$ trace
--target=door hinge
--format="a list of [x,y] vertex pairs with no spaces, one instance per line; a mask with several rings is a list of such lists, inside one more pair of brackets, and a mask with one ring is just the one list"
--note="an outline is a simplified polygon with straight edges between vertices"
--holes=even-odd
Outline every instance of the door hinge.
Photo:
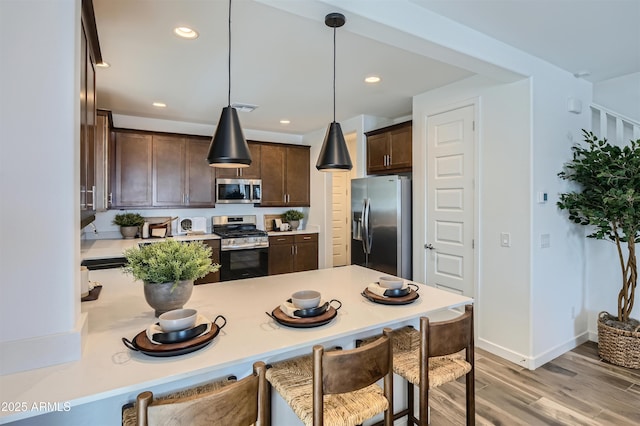
[[476,240],[472,239],[472,249],[476,248],[475,247],[475,241]]
[[472,131],[475,131],[475,121],[472,121]]

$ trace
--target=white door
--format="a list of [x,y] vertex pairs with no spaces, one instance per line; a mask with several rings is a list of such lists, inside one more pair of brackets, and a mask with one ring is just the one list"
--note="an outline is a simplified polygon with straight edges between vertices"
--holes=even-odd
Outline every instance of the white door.
[[473,254],[474,182],[474,106],[469,106],[427,117],[427,164],[426,168],[427,180],[427,232],[425,250],[427,274],[427,283],[468,296],[474,297],[474,258]]

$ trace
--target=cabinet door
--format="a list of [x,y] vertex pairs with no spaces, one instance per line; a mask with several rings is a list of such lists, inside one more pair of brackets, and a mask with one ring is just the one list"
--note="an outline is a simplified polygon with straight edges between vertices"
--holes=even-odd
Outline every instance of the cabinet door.
[[96,117],[95,157],[95,172],[94,205],[96,211],[105,211],[109,207],[107,194],[109,193],[108,176],[108,172],[110,141],[109,114],[108,111],[98,110]]
[[[220,240],[203,240],[202,242],[212,248],[211,260],[213,264],[220,264]],[[194,284],[201,284],[219,282],[220,280],[220,272],[219,270],[216,272],[210,273],[204,277],[199,279],[194,282]],[[206,160],[206,153],[205,155],[205,162]],[[207,151],[208,153],[208,146]]]
[[367,137],[367,173],[372,174],[378,172],[384,172],[386,169],[386,155],[388,155],[388,143],[389,137],[388,133],[382,133],[380,134],[372,135]]
[[318,249],[317,234],[295,235],[295,254],[293,271],[295,272],[318,269]]
[[286,147],[279,145],[261,144],[261,162],[262,184],[262,196],[261,207],[274,206],[285,206],[285,180],[286,154]]
[[87,93],[86,80],[87,70],[87,44],[84,26],[82,26],[81,46],[80,75],[80,210],[87,210],[86,192],[87,186],[87,145],[86,138],[87,116]]
[[269,237],[268,265],[269,275],[273,275],[293,272],[293,255],[294,249],[293,240],[293,236],[289,235],[284,236]]
[[181,206],[186,204],[185,181],[185,167],[186,145],[185,138],[172,136],[158,135],[153,135],[153,177],[152,181],[153,191],[153,206]]
[[287,206],[310,206],[310,151],[309,147],[287,146],[286,167],[286,182]]
[[389,147],[390,163],[388,168],[398,172],[403,171],[410,171],[412,166],[412,126],[408,126],[399,129],[393,130],[389,132]]
[[86,205],[88,210],[96,210],[95,195],[95,177],[96,123],[96,99],[95,76],[95,70],[93,61],[88,51],[87,71],[86,82],[87,95],[86,104],[87,108],[86,113],[87,117],[86,120],[87,124],[86,129],[86,156],[84,160],[86,163]]
[[210,167],[206,158],[207,156],[210,142],[208,139],[191,138],[187,139],[186,162],[186,197],[187,205],[193,207],[213,207],[215,203],[214,192],[214,168]]
[[256,179],[261,179],[261,147],[259,143],[248,141],[248,144],[252,160],[251,166],[243,168],[216,168],[215,177],[218,178],[233,178]]
[[141,134],[122,132],[117,132],[115,136],[115,165],[113,190],[114,194],[113,201],[114,207],[147,207],[152,205],[152,136],[147,134]]
[[248,144],[252,159],[252,164],[248,167],[239,169],[240,173],[240,177],[247,179],[261,179],[261,144],[253,142],[248,142]]

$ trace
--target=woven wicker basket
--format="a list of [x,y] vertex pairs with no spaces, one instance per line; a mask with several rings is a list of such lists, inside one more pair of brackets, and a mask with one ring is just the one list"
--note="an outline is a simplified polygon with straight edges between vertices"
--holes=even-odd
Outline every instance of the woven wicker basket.
[[614,364],[629,368],[640,369],[640,326],[636,328],[633,332],[623,330],[606,325],[603,321],[603,314],[610,315],[603,311],[598,315],[598,351],[601,358]]

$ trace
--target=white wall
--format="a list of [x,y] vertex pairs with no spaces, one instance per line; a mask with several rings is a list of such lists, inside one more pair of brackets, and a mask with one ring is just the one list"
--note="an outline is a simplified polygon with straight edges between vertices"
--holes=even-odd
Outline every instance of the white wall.
[[634,73],[600,82],[594,84],[593,89],[593,102],[616,112],[640,123],[640,72]]
[[[529,208],[528,196],[530,184],[530,85],[527,79],[505,85],[482,77],[473,77],[463,81],[414,97],[413,151],[414,167],[413,177],[414,209],[414,277],[419,281],[425,282],[426,272],[424,243],[430,238],[427,234],[425,200],[426,189],[427,125],[427,116],[474,103],[477,117],[476,176],[476,207],[478,215],[476,234],[477,289],[473,296],[476,300],[476,325],[478,332],[477,345],[498,352],[502,348],[510,354],[512,359],[529,354],[530,304],[529,298],[531,282],[528,271],[530,267]],[[509,248],[500,247],[499,232],[510,232],[513,245]]]
[[[532,341],[531,357],[536,367],[587,340],[587,316],[585,308],[587,285],[584,273],[585,264],[591,262],[584,250],[584,241],[579,230],[567,218],[567,214],[557,208],[558,194],[566,190],[567,183],[557,177],[565,162],[571,158],[571,146],[581,138],[581,129],[589,128],[591,115],[588,106],[591,102],[592,87],[590,83],[554,68],[541,66],[534,68],[532,108],[533,115],[532,142],[533,176],[530,198],[532,213],[532,291],[531,295]],[[580,115],[568,111],[567,102],[570,97],[581,100],[584,109]],[[539,205],[536,201],[537,192],[548,192],[549,202]],[[541,248],[540,243],[542,233],[550,236],[550,248]]]
[[85,319],[80,313],[79,250],[79,133],[80,65],[78,53],[80,49],[80,0],[67,0],[30,2],[11,0],[0,2],[0,148],[0,271],[0,374],[45,366],[80,358],[81,351],[81,334]]

